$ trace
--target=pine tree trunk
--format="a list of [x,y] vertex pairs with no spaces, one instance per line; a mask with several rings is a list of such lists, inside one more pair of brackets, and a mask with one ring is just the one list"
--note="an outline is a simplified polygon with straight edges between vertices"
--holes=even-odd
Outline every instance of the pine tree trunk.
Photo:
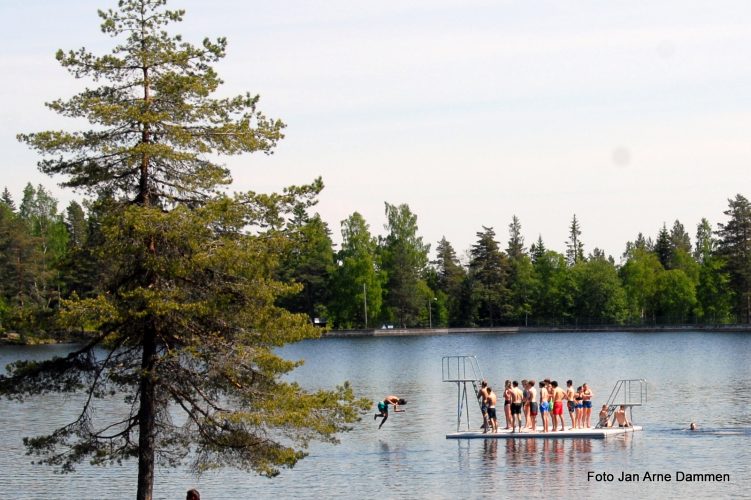
[[140,387],[139,430],[138,478],[137,495],[137,500],[152,500],[154,474],[155,442],[154,430],[155,400],[155,382],[153,372],[156,354],[155,334],[152,328],[144,333],[143,345],[142,368]]

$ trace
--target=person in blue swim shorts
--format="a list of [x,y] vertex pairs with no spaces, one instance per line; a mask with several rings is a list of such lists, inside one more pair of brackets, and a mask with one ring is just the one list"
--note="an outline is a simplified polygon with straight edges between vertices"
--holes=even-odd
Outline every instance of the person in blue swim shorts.
[[583,407],[584,411],[583,420],[586,424],[586,428],[590,428],[591,424],[591,415],[593,403],[592,402],[593,393],[589,387],[585,382],[582,387],[583,387],[582,395],[583,399]]

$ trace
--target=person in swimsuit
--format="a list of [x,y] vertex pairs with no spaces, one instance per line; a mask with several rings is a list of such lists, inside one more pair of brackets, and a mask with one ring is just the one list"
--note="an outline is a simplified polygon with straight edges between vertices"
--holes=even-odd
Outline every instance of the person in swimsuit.
[[552,431],[556,431],[557,422],[560,422],[560,431],[565,431],[565,424],[563,420],[563,400],[565,397],[565,392],[558,385],[557,381],[553,380],[551,384],[553,388],[553,427]]
[[488,389],[487,380],[482,380],[480,389],[477,396],[480,402],[483,421],[482,430],[487,433],[488,427],[488,417],[486,399],[487,401],[488,392],[487,394]]
[[517,423],[518,421],[519,432],[522,432],[522,415],[523,397],[523,393],[521,389],[519,389],[519,381],[512,381],[512,387],[511,413],[512,417],[512,432],[515,432]]
[[566,385],[567,383],[566,395],[567,407],[570,417],[572,426],[569,430],[576,428],[577,424],[575,416],[575,393],[572,380],[567,380]]
[[511,425],[513,420],[510,408],[511,402],[513,395],[512,389],[512,385],[510,380],[506,380],[504,386],[504,413],[506,421],[506,425],[505,429],[507,430],[511,429]]
[[630,427],[633,425],[629,421],[626,415],[626,410],[624,405],[621,405],[617,411],[615,412],[615,416],[614,423],[617,422],[619,427]]
[[575,401],[576,423],[576,428],[584,428],[583,412],[583,408],[582,387],[580,386],[576,388],[575,397]]
[[[487,404],[487,414],[490,426],[492,427],[494,433],[498,432],[497,431],[497,416],[496,409],[497,395],[493,392],[491,387],[488,386],[487,389],[486,406]],[[487,432],[487,429],[483,432]]]
[[593,393],[585,382],[582,387],[583,387],[582,398],[583,396],[583,420],[586,425],[586,429],[591,427],[591,423],[592,401]]
[[374,415],[374,420],[378,418],[383,418],[383,419],[378,428],[380,429],[385,422],[388,418],[388,408],[389,404],[394,405],[394,412],[402,412],[405,410],[399,410],[398,407],[400,405],[406,405],[407,401],[403,398],[399,398],[393,395],[385,397],[383,401],[379,401],[377,405],[379,413]]
[[611,425],[608,418],[608,408],[607,404],[603,404],[600,412],[599,413],[599,427],[610,427]]
[[549,432],[550,413],[550,409],[548,399],[548,393],[545,382],[541,381],[539,384],[540,390],[540,411],[543,428],[543,432]]
[[528,383],[529,405],[530,423],[528,427],[533,431],[531,432],[536,432],[536,420],[538,413],[539,404],[537,396],[537,391],[534,380],[530,380]]
[[523,399],[522,404],[524,419],[524,426],[525,428],[529,426],[529,417],[530,419],[529,410],[529,395],[527,386],[528,382],[525,378],[521,381],[520,388],[523,393]]

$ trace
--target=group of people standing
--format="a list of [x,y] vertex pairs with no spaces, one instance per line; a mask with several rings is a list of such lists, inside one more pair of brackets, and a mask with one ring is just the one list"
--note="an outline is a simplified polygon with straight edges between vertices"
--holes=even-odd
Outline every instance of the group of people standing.
[[[564,400],[571,420],[571,429],[590,428],[593,392],[586,383],[574,389],[572,380],[567,380],[565,391],[555,380],[545,379],[537,384],[535,380],[510,381],[506,379],[502,393],[505,420],[506,424],[505,429],[514,432],[537,432],[537,416],[541,419],[542,432],[565,431],[564,414]],[[477,396],[480,401],[483,417],[483,432],[498,432],[497,406],[500,396],[483,380]]]

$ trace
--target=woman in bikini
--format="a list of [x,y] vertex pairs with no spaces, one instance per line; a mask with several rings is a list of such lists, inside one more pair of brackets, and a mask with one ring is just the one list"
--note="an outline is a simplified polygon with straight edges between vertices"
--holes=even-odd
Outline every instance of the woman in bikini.
[[574,396],[575,400],[575,412],[576,428],[579,429],[583,428],[583,417],[584,413],[583,411],[583,407],[582,386],[578,386]]
[[593,394],[588,385],[585,382],[582,387],[583,387],[582,395],[583,401],[583,421],[586,425],[586,428],[590,428],[591,424],[592,400]]

